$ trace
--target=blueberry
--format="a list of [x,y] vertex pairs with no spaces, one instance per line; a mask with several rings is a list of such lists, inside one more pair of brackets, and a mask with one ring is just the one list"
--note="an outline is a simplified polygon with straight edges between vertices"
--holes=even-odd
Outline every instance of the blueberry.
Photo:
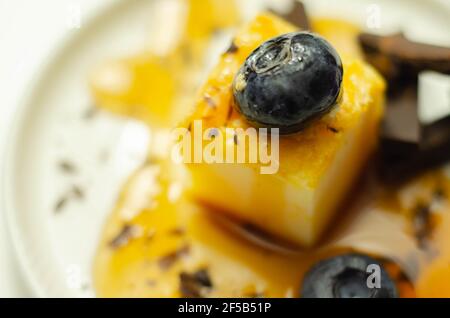
[[265,42],[250,55],[235,77],[233,89],[236,108],[249,122],[258,127],[279,128],[281,134],[288,134],[300,131],[305,125],[329,112],[336,104],[340,94],[343,75],[342,63],[340,57],[331,45],[324,39],[314,34],[305,32],[298,32],[283,35]]
[[[398,298],[398,292],[394,282],[379,262],[367,256],[358,254],[347,254],[328,259],[320,262],[313,267],[304,277],[301,294],[303,298]],[[374,288],[368,284],[368,279],[373,272],[368,270],[369,266],[373,264],[379,266],[380,270],[380,286],[374,286],[379,288]],[[373,282],[371,278],[369,282]]]

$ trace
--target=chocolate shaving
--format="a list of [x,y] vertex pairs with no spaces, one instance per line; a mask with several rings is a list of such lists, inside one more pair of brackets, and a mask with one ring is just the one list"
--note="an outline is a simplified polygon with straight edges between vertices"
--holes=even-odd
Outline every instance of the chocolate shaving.
[[198,298],[205,297],[211,289],[213,285],[208,272],[205,268],[192,273],[181,272],[179,276],[180,284],[180,290],[182,297],[191,298]]
[[83,199],[84,197],[84,192],[79,186],[75,185],[73,185],[72,190],[72,192],[77,199]]
[[405,88],[397,89],[396,94],[389,97],[381,131],[381,139],[379,157],[379,170],[381,178],[386,182],[391,183],[401,183],[428,169],[441,165],[450,159],[450,111],[448,116],[430,124],[424,124],[420,122],[418,111],[417,89],[413,85]]
[[75,174],[77,171],[77,169],[75,165],[71,162],[67,160],[63,160],[58,163],[58,166],[62,172],[69,174]]
[[236,42],[232,41],[229,47],[226,51],[225,54],[233,54],[238,52],[239,48],[235,43]]
[[401,33],[386,36],[382,36],[366,33],[364,33],[359,36],[360,43],[368,61],[374,66],[387,78],[391,85],[390,90],[395,91],[399,84],[416,82],[418,73],[425,70],[433,70],[442,73],[450,73],[450,48],[432,45],[410,41]]
[[54,209],[54,212],[57,213],[61,212],[62,210],[66,205],[68,201],[68,198],[64,196],[57,201],[57,202]]
[[132,240],[140,235],[141,230],[140,227],[133,225],[128,225],[128,224],[123,226],[123,227],[119,233],[115,238],[110,241],[109,246],[114,249],[116,249],[122,247],[126,245]]
[[80,200],[84,198],[84,193],[81,188],[75,185],[73,185],[71,189],[65,194],[60,197],[55,206],[54,211],[56,213],[58,213],[62,211],[69,201],[70,200],[74,198]]
[[269,10],[269,11],[278,15],[299,28],[303,30],[311,30],[311,26],[304,6],[302,2],[295,0],[293,0],[293,5],[289,12],[285,14],[280,13],[272,9]]
[[165,271],[171,268],[175,263],[177,261],[182,257],[186,256],[189,254],[190,250],[189,246],[185,245],[179,249],[159,259],[158,264],[161,269]]
[[339,130],[338,129],[331,126],[327,126],[327,129],[332,132],[337,134],[338,132],[339,134]]

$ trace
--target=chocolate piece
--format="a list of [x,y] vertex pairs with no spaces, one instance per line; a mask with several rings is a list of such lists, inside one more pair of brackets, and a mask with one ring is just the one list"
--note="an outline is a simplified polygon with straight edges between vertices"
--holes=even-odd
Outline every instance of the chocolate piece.
[[203,269],[198,271],[191,274],[191,273],[182,272],[179,277],[180,281],[180,290],[182,297],[191,298],[197,298],[206,296],[207,292],[213,287],[212,282],[206,269]]
[[66,205],[68,201],[68,198],[65,196],[64,196],[60,198],[55,205],[54,212],[57,213],[61,212]]
[[[389,98],[381,133],[380,162],[380,170],[382,178],[389,182],[401,182],[427,169],[445,163],[450,160],[450,103],[446,113],[439,109],[439,116],[428,116],[426,121],[419,116],[419,109],[417,91],[413,86],[397,91],[396,95]],[[433,113],[437,104],[422,97],[420,107],[428,107],[427,111]],[[436,87],[432,85],[428,87],[429,94],[436,94]],[[420,88],[421,94],[425,94],[424,90]],[[450,84],[448,88],[450,92]]]
[[142,231],[140,227],[134,225],[130,225],[126,224],[128,225],[124,225],[118,235],[109,242],[109,246],[114,249],[117,249],[126,245],[132,240],[138,237]]
[[304,6],[302,2],[295,0],[293,0],[292,8],[285,14],[276,11],[271,9],[269,11],[278,15],[285,19],[287,21],[298,27],[303,30],[311,30],[311,29],[308,17]]
[[380,36],[372,34],[364,33],[359,36],[360,43],[368,61],[378,69],[390,83],[390,91],[395,91],[400,84],[415,82],[419,73],[425,70],[433,70],[442,73],[450,73],[450,48],[432,45],[410,41],[401,33],[388,36]]
[[158,262],[159,267],[163,270],[167,270],[175,264],[175,262],[179,260],[180,258],[185,256],[189,254],[190,250],[189,246],[186,245],[175,251],[161,258]]
[[239,49],[238,46],[235,44],[234,39],[231,43],[231,44],[225,53],[226,54],[233,54],[237,52],[238,52]]
[[82,188],[76,185],[73,185],[72,190],[72,192],[75,198],[80,200],[84,198],[84,192]]
[[77,169],[75,165],[71,162],[67,160],[62,160],[62,161],[58,163],[58,165],[61,171],[67,174],[75,174],[77,171]]

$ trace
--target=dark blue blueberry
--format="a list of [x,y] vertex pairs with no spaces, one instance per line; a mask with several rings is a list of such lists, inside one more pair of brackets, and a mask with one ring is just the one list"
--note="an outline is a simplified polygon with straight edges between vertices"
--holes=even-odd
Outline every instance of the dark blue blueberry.
[[233,89],[237,110],[244,115],[249,122],[258,127],[279,128],[281,134],[286,134],[298,132],[313,120],[318,118],[329,112],[336,104],[340,94],[343,75],[342,63],[340,57],[331,45],[321,37],[308,32],[298,32],[280,36],[264,43],[250,55],[235,77]]
[[[398,298],[398,292],[394,282],[379,262],[367,256],[358,254],[346,254],[322,261],[317,264],[305,275],[302,286],[301,295],[304,298]],[[373,273],[369,269],[369,265],[375,265],[379,266],[380,272],[379,288],[372,288],[375,286],[369,286],[368,281],[374,283],[369,276]]]

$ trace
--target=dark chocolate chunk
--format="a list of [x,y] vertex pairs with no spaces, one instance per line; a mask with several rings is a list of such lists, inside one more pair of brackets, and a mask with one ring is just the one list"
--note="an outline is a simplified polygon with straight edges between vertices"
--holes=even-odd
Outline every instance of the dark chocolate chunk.
[[399,84],[405,83],[413,83],[417,80],[417,76],[421,71],[428,70],[433,70],[442,73],[450,74],[450,48],[432,45],[410,41],[401,33],[388,36],[382,36],[364,33],[359,36],[360,43],[368,61],[378,69],[390,83],[390,91],[395,91]]
[[286,13],[284,14],[271,9],[270,11],[280,16],[286,20],[296,26],[302,30],[311,30],[311,28],[307,14],[304,6],[302,2],[295,0],[293,0],[292,8]]
[[205,297],[210,290],[213,286],[213,285],[208,272],[205,268],[192,273],[188,273],[184,272],[180,273],[179,280],[180,278],[180,290],[182,297],[191,298],[196,298]]
[[[380,171],[383,179],[391,183],[402,182],[425,170],[445,163],[450,160],[450,104],[447,112],[437,108],[434,102],[422,97],[420,107],[426,107],[429,115],[431,111],[433,120],[425,120],[420,116],[417,89],[413,84],[405,88],[399,89],[388,98],[386,112],[381,131],[380,164]],[[432,85],[427,88],[431,94],[436,94],[436,89]],[[421,85],[420,91],[424,93]]]

